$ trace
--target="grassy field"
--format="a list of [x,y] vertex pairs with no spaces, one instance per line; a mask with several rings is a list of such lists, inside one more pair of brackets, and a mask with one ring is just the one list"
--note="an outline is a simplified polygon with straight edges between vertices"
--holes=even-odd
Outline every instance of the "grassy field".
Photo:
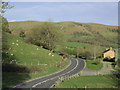
[[[17,36],[15,36],[11,34],[7,34],[8,38],[9,51],[8,52],[9,55],[13,55],[14,56],[16,61],[18,62],[18,66],[20,65],[25,66],[29,68],[31,67],[35,67],[41,70],[41,72],[37,73],[38,72],[34,73],[28,73],[30,74],[24,73],[15,73],[3,72],[3,87],[8,87],[15,84],[20,82],[26,80],[38,77],[45,75],[47,75],[55,72],[60,70],[64,68],[69,64],[69,60],[67,59],[63,61],[62,66],[63,67],[56,68],[56,65],[60,64],[60,62],[62,58],[62,57],[54,53],[52,53],[50,51],[34,45],[25,43],[23,39]],[[49,53],[51,53],[51,54],[50,56]],[[5,61],[4,59],[3,61]],[[26,77],[27,75],[27,79]]]
[[86,63],[87,65],[85,66],[89,69],[94,70],[99,70],[103,67],[103,63],[99,63],[98,65],[94,64],[97,62],[95,61],[87,60]]
[[73,42],[68,42],[67,41],[66,46],[73,47],[82,47],[86,46],[90,46],[92,45],[83,43]]
[[[89,46],[93,46],[93,45],[85,43],[75,42],[66,42],[66,44],[65,45],[69,47],[84,47]],[[101,46],[101,47],[104,51],[107,47]]]
[[[73,49],[77,47],[89,47],[90,45],[90,47],[94,45],[84,43],[76,42],[67,42],[63,44],[65,46],[63,47],[68,47],[70,49]],[[57,45],[56,49],[55,50],[55,51],[59,51],[63,46],[61,45]],[[105,51],[107,47],[101,46],[99,47],[103,50],[101,51]],[[71,48],[71,47],[72,47],[73,48]]]
[[57,86],[55,87],[58,88],[86,88],[84,87],[93,88],[117,88],[118,86],[118,81],[114,79],[115,77],[111,75],[100,75],[96,76],[82,76],[75,78],[69,79],[71,80],[67,80],[63,82],[62,82]]

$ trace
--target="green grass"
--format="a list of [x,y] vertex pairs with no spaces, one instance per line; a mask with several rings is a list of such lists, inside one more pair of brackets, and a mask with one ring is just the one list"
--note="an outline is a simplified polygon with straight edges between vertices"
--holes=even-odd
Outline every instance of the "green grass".
[[95,65],[96,61],[88,60],[86,62],[87,65],[85,66],[89,69],[94,70],[99,70],[103,67],[103,63],[100,62],[97,66],[96,63]]
[[92,45],[83,43],[73,42],[68,42],[67,41],[66,46],[73,47],[82,47],[86,46],[90,46]]
[[82,76],[75,78],[71,78],[73,79],[67,80],[65,81],[60,83],[56,88],[84,88],[85,86],[89,88],[117,88],[118,80],[117,82],[114,78],[114,76],[110,75],[100,75],[96,76]]
[[[93,45],[85,43],[75,42],[66,42],[66,44],[65,45],[69,47],[84,47],[89,46],[93,46]],[[101,46],[100,46],[102,50],[104,50],[108,47]]]
[[[29,78],[24,79],[24,74],[26,75],[26,73],[16,73],[3,72],[3,87],[8,87],[12,85],[14,85],[20,82],[31,79],[36,78],[41,76],[50,74],[58,71],[64,68],[69,64],[69,60],[67,59],[63,62],[62,67],[56,68],[56,64],[57,66],[60,62],[62,58],[62,57],[56,54],[57,53],[53,53],[51,54],[55,56],[49,56],[50,51],[34,45],[25,43],[23,39],[17,36],[12,35],[7,33],[8,39],[9,48],[10,48],[12,49],[8,51],[9,56],[10,55],[13,54],[15,58],[18,63],[18,65],[23,65],[27,67],[35,66],[36,67],[42,70],[41,71],[40,73],[30,73],[28,74]],[[23,78],[18,78],[21,77],[22,77]],[[42,65],[45,64],[47,65]],[[10,81],[13,80],[12,82]],[[38,64],[39,62],[39,66]],[[21,74],[21,76],[19,75]],[[7,78],[9,79],[6,79]]]
[[[67,42],[63,45],[66,47],[83,47],[92,46],[94,45],[84,43],[76,42]],[[56,46],[55,51],[59,51],[62,47],[62,45],[57,45],[57,48]],[[103,51],[106,50],[107,47],[101,46],[100,46]],[[68,48],[71,49],[73,48]]]

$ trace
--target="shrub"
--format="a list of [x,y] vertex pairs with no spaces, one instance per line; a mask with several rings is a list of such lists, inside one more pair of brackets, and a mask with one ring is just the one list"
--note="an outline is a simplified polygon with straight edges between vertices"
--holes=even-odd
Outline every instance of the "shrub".
[[95,62],[96,65],[100,64],[100,59],[96,59]]
[[76,55],[76,50],[74,49],[66,49],[67,53],[70,55]]
[[115,68],[115,66],[117,63],[116,62],[112,62],[112,64]]
[[22,30],[19,34],[20,37],[25,38],[26,35],[25,34]]
[[66,48],[64,47],[62,47],[59,52],[61,56],[62,54],[64,57],[64,55],[68,56],[68,53]]

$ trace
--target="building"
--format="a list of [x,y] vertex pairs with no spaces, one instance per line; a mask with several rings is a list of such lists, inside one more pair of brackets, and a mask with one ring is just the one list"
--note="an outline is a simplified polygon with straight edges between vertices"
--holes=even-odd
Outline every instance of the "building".
[[115,58],[115,50],[111,49],[113,48],[111,46],[110,49],[106,49],[106,51],[104,51],[103,56],[104,58],[108,58],[111,59]]

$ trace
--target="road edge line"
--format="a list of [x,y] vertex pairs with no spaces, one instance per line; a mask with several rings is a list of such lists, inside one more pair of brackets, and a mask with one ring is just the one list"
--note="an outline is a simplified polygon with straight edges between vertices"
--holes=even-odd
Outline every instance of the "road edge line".
[[[84,70],[86,66],[86,61],[84,59],[80,59],[83,60],[85,64],[84,67],[80,72]],[[56,84],[54,84],[49,88],[51,88]],[[77,60],[78,62],[78,59]],[[79,73],[79,72],[78,71],[78,73]]]
[[40,79],[44,77],[52,75],[60,72],[64,70],[70,66],[71,64],[71,60],[69,58],[70,62],[65,68],[64,68],[57,72],[47,75],[43,76],[33,79],[20,83],[12,87],[13,88],[14,88],[21,85],[21,84],[30,82],[34,80]]
[[[69,73],[75,69],[78,65],[78,61],[79,60],[75,59],[77,62],[76,66],[71,70],[68,72],[58,76],[51,78],[52,79],[59,77],[68,73]],[[38,85],[43,83],[42,82],[44,83],[45,82],[46,82],[51,79],[48,79],[46,80],[38,83],[32,86],[32,87],[36,87]]]

